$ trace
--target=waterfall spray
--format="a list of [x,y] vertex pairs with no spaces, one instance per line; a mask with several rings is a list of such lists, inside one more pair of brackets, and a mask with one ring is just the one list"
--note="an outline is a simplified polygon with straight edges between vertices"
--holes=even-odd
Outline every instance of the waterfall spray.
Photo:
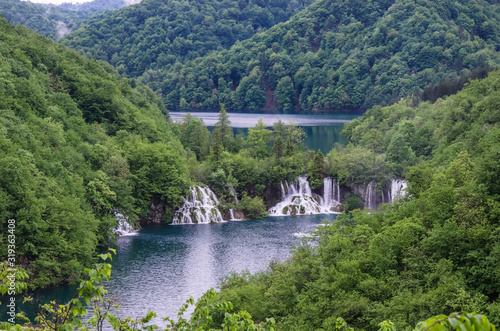
[[176,211],[173,220],[173,224],[192,224],[201,223],[205,224],[222,222],[223,220],[222,216],[218,208],[219,202],[214,192],[209,187],[191,186],[190,191],[187,198],[184,198],[184,202],[180,209]]
[[300,176],[298,179],[290,184],[285,181],[281,183],[281,187],[282,201],[268,210],[271,216],[295,215],[304,214],[315,214],[332,213],[333,208],[339,203],[334,199],[336,180],[329,178],[324,178],[324,193],[323,197],[318,195],[313,196],[311,188],[306,176]]

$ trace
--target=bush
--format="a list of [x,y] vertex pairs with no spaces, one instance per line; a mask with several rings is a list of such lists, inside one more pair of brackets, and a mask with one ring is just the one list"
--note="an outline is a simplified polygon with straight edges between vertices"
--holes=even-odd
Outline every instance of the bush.
[[261,197],[256,197],[252,198],[248,196],[244,196],[241,200],[237,207],[238,210],[244,213],[245,217],[248,219],[256,219],[263,218],[268,216],[265,205]]
[[343,212],[347,212],[351,211],[355,209],[359,209],[363,208],[364,203],[359,193],[355,193],[351,194],[348,194],[344,203],[343,208]]

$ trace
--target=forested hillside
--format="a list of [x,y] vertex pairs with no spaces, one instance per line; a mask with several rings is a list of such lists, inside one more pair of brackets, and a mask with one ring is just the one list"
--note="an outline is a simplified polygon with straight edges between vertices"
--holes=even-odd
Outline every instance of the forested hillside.
[[53,39],[59,39],[71,31],[72,27],[75,22],[110,9],[115,9],[123,7],[127,5],[127,1],[121,0],[96,0],[88,3],[80,4],[64,4],[60,6],[37,4],[25,1],[17,0],[2,0],[0,3],[0,14],[10,23],[15,25],[20,24],[24,25],[37,32]]
[[207,1],[187,0],[177,1],[145,0],[141,4],[114,12],[99,15],[83,22],[80,29],[65,38],[62,42],[90,58],[91,57],[106,61],[118,68],[119,72],[130,77],[139,77],[147,70],[160,70],[179,61],[191,60],[215,50],[227,49],[237,41],[249,38],[255,34],[286,20],[312,2],[312,0],[280,0],[276,1],[262,0],[255,1],[241,0],[211,0]]
[[165,106],[150,89],[132,80],[122,78],[107,64],[87,59],[64,47],[21,26],[14,27],[0,18],[0,217],[2,224],[0,232],[0,259],[7,262],[7,220],[15,219],[16,251],[16,266],[29,270],[31,286],[43,286],[77,278],[84,266],[88,266],[99,244],[106,244],[117,222],[111,211],[117,210],[134,220],[147,218],[152,200],[158,210],[172,214],[172,208],[182,201],[183,190],[189,185],[182,144],[172,136]]
[[[162,54],[186,54],[191,60],[199,48],[188,39],[198,36],[196,26],[190,29],[191,37],[181,43],[172,43],[172,36],[164,44],[163,33],[157,27],[163,23],[151,20],[147,38],[139,39],[127,49],[118,40],[103,38],[98,32],[102,25],[96,24],[64,41],[89,56],[110,59],[112,63],[123,67],[120,71],[138,76],[162,97],[168,108],[218,108],[219,103],[225,103],[228,109],[276,109],[324,110],[369,108],[374,105],[392,103],[406,96],[420,93],[424,87],[445,78],[453,78],[468,74],[472,69],[499,65],[499,23],[498,4],[484,0],[438,1],[414,0],[393,1],[319,0],[289,20],[251,38],[235,44],[230,50],[218,52],[180,64],[173,58]],[[111,52],[105,53],[96,45],[105,45]],[[117,24],[116,36],[123,25]],[[88,37],[76,38],[81,34]]]
[[409,196],[372,214],[360,210],[337,217],[336,221],[318,229],[314,236],[295,249],[292,257],[284,263],[272,263],[268,271],[253,275],[231,275],[223,282],[220,299],[233,302],[236,311],[245,309],[258,321],[271,317],[276,318],[278,330],[335,330],[337,317],[342,317],[353,327],[368,330],[379,330],[378,320],[393,321],[397,330],[409,329],[427,316],[439,313],[470,311],[487,314],[494,324],[500,325],[500,128],[500,72],[493,72],[487,79],[473,82],[465,89],[457,94],[432,104],[425,102],[414,108],[412,100],[404,100],[390,107],[373,107],[364,116],[347,125],[344,131],[351,141],[347,147],[333,149],[326,158],[329,173],[341,177],[345,168],[356,169],[351,160],[372,158],[374,167],[379,167],[374,158],[381,158],[389,171],[404,175],[409,181]]

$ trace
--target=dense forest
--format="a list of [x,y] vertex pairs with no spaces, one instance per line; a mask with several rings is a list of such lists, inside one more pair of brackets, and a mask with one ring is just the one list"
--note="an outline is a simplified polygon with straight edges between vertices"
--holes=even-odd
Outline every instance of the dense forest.
[[20,24],[24,25],[37,32],[53,39],[59,39],[71,31],[74,23],[102,12],[123,7],[127,5],[127,1],[121,0],[96,0],[88,3],[78,4],[65,4],[58,6],[37,4],[25,1],[17,0],[3,0],[0,4],[0,14],[10,23],[15,25]]
[[[1,241],[5,244],[8,219],[16,219],[16,238],[22,245],[17,246],[18,266],[30,271],[30,286],[36,287],[59,283],[76,277],[91,261],[98,244],[107,243],[116,222],[111,210],[119,210],[134,220],[147,217],[151,200],[161,200],[160,208],[170,211],[182,200],[183,191],[188,185],[188,172],[184,162],[185,154],[181,144],[172,133],[166,118],[167,112],[163,104],[150,89],[132,80],[122,78],[107,64],[87,59],[64,47],[21,26],[14,27],[0,18],[0,217],[2,221]],[[5,262],[7,244],[0,247],[0,255]]]
[[[366,109],[375,105],[390,104],[409,95],[421,93],[424,87],[445,78],[454,79],[467,74],[474,69],[498,65],[499,25],[498,4],[484,0],[464,1],[373,1],[366,4],[352,0],[319,0],[287,21],[244,41],[260,28],[266,28],[288,17],[293,11],[284,11],[285,6],[280,4],[278,16],[266,2],[209,2],[193,4],[189,2],[168,2],[160,6],[153,0],[148,0],[139,5],[94,18],[90,24],[64,38],[63,42],[87,56],[109,61],[122,73],[132,77],[138,77],[156,91],[170,109],[218,108],[221,102],[229,109],[331,110],[336,109]],[[205,54],[210,50],[230,46],[239,40],[231,49]]]
[[254,1],[238,0],[197,1],[193,0],[173,1],[145,0],[138,5],[98,15],[80,23],[81,28],[65,38],[62,42],[72,48],[89,57],[94,57],[108,62],[117,68],[119,72],[130,77],[140,77],[147,69],[160,70],[169,65],[203,56],[214,50],[227,49],[237,41],[247,39],[255,34],[286,20],[312,2],[312,0],[289,0],[270,1],[264,0]]
[[[246,273],[229,275],[222,283],[220,299],[232,302],[237,310],[247,310],[258,322],[273,317],[276,321],[278,330],[335,330],[337,317],[342,317],[353,327],[368,330],[379,330],[378,320],[390,319],[398,330],[408,329],[427,316],[444,311],[474,311],[487,314],[497,326],[500,322],[500,235],[499,230],[500,210],[500,132],[498,126],[500,118],[500,72],[493,72],[487,79],[473,82],[459,93],[433,104],[425,101],[414,108],[412,100],[406,99],[389,107],[374,106],[361,117],[346,125],[344,132],[351,142],[344,148],[337,146],[326,157],[330,174],[340,176],[362,176],[369,168],[374,176],[383,168],[388,172],[405,176],[410,181],[407,199],[386,206],[373,213],[358,210],[344,214],[316,231],[313,237],[296,247],[291,258],[284,262],[271,264],[267,271],[252,275]],[[357,168],[357,159],[373,160],[372,166],[367,169]]]
[[[224,313],[231,305],[244,321],[279,330],[349,330],[346,323],[358,329],[392,331],[377,323],[390,319],[398,330],[407,330],[428,317],[443,312],[473,311],[487,315],[493,324],[500,325],[500,99],[499,6],[495,0],[439,0],[363,1],[353,0],[281,1],[260,0],[174,1],[145,0],[140,4],[88,18],[96,7],[44,7],[8,0],[1,2],[0,9],[10,22],[25,24],[52,38],[57,38],[57,21],[80,28],[58,42],[0,18],[0,258],[8,256],[7,232],[9,220],[15,219],[17,267],[28,275],[27,286],[32,289],[77,280],[94,261],[96,250],[113,242],[116,211],[126,215],[132,224],[170,223],[191,185],[207,185],[219,196],[221,212],[227,213],[230,208],[250,219],[262,217],[281,198],[276,194],[282,181],[306,174],[313,190],[321,189],[325,177],[335,177],[343,188],[375,182],[378,196],[392,178],[408,179],[408,195],[393,203],[380,205],[378,211],[363,209],[363,200],[352,189],[344,197],[342,214],[318,229],[294,248],[288,261],[272,262],[268,269],[257,274],[231,273],[221,282],[220,293],[203,295],[192,327],[211,327],[231,322]],[[346,124],[342,133],[350,142],[345,146],[336,144],[327,155],[304,148],[304,131],[292,123],[276,122],[269,128],[260,120],[245,136],[233,134],[226,109],[253,109],[307,110],[368,109],[362,117]],[[219,119],[211,133],[199,118],[189,115],[173,124],[166,108],[220,109]],[[103,293],[92,284],[110,276],[110,266],[99,264],[96,271],[88,271],[87,293]],[[6,264],[1,262],[0,271],[3,278]]]

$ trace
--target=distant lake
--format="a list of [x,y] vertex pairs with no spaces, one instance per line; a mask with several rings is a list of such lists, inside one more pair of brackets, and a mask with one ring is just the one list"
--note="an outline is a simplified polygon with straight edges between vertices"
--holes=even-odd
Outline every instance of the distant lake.
[[[303,129],[307,136],[304,141],[306,147],[315,151],[320,150],[325,154],[329,152],[335,143],[339,143],[344,145],[348,142],[341,134],[344,124],[362,115],[361,113],[342,113],[320,114],[309,113],[305,114],[280,114],[258,113],[250,113],[228,112],[229,118],[235,134],[241,133],[245,135],[248,133],[248,128],[254,127],[260,118],[269,127],[280,120],[286,123],[292,122]],[[202,119],[210,131],[218,120],[219,112],[189,112],[194,116]],[[187,112],[175,112],[171,111],[170,116],[174,122],[180,121],[186,116]]]

